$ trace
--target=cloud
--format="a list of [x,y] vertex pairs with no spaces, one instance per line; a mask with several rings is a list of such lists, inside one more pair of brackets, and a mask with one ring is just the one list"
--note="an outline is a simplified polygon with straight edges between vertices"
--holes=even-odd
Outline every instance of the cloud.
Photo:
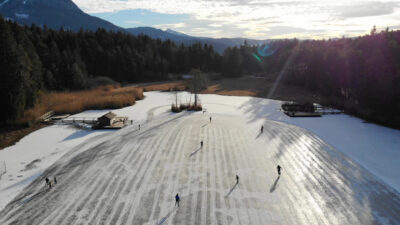
[[124,21],[122,22],[126,24],[137,25],[143,25],[143,22],[139,21],[129,20]]
[[184,23],[176,23],[174,24],[161,24],[153,26],[156,28],[163,29],[172,29],[178,31],[180,31],[177,29],[181,29],[186,27],[188,25]]
[[368,32],[369,30],[356,29],[354,30],[345,30],[346,33],[358,33],[356,34]]
[[354,4],[349,4],[343,5],[336,7],[335,8],[341,17],[346,18],[368,17],[375,16],[386,15],[394,13],[395,9],[395,8],[399,6],[399,2],[365,2],[363,3],[357,2]]
[[283,26],[275,26],[267,29],[269,30],[268,32],[272,35],[285,34],[296,33],[300,33],[305,32],[308,30],[301,28],[297,27]]
[[[380,1],[372,0],[261,0],[187,0],[183,1],[169,0],[72,0],[86,12],[106,19],[121,26],[125,27],[134,25],[131,21],[142,22],[143,25],[161,28],[169,28],[192,35],[197,35],[215,37],[244,37],[262,39],[284,37],[292,37],[298,35],[304,38],[322,38],[342,36],[348,30],[364,30],[368,32],[373,25],[380,27],[394,27],[399,25],[400,11],[400,2],[385,0]],[[118,16],[109,16],[109,14],[119,14],[126,11],[132,11],[130,15]],[[356,35],[356,32],[348,32],[352,35]]]
[[134,9],[130,10],[125,10],[112,12],[98,13],[91,14],[93,15],[107,20],[122,27],[129,28],[136,26],[154,26],[164,24],[177,24],[181,22],[190,18],[190,16],[185,14],[166,14],[154,12],[149,10],[141,9]]

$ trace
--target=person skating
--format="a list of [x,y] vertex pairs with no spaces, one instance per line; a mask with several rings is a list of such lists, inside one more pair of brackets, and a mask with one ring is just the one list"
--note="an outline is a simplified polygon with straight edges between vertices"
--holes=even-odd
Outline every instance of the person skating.
[[210,121],[211,124],[212,117],[211,119],[211,115],[209,119]]
[[180,198],[178,192],[175,197],[176,202],[175,205],[176,206],[180,207],[179,206]]
[[138,127],[140,131],[141,128],[141,125],[139,123]]
[[236,184],[240,183],[239,182],[239,177],[240,176],[236,175]]
[[45,178],[46,186],[48,186],[50,181],[48,177]]
[[261,133],[263,133],[263,124],[261,127]]
[[279,164],[277,167],[277,171],[279,176],[281,175],[281,166]]
[[54,184],[57,184],[57,180],[55,176],[54,179]]
[[203,141],[201,141],[200,143],[201,145],[201,149],[203,146]]

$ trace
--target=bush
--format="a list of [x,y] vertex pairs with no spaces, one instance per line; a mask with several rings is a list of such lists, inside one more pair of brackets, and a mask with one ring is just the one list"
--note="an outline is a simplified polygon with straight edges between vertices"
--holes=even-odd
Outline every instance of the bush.
[[181,108],[176,105],[172,104],[171,107],[171,111],[175,113],[181,112],[183,110]]
[[201,111],[202,110],[202,106],[199,104],[197,105],[190,105],[187,110],[190,111]]
[[180,110],[182,111],[183,110],[187,110],[189,108],[189,104],[180,104]]
[[171,106],[171,111],[174,112],[180,112],[184,110],[191,111],[200,111],[202,110],[202,106],[200,104],[196,105],[182,104],[179,105],[179,108],[177,105],[173,104]]

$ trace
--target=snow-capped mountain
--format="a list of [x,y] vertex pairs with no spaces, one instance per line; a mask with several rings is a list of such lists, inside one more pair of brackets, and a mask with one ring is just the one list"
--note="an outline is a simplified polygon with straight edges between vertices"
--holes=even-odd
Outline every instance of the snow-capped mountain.
[[19,23],[28,25],[35,24],[39,26],[47,25],[48,27],[56,29],[63,28],[74,30],[78,30],[81,28],[92,30],[102,27],[108,30],[117,30],[122,29],[104,20],[89,15],[80,10],[78,6],[70,0],[0,0],[0,14],[4,17],[15,21]]
[[191,37],[189,35],[179,32],[175,31],[171,29],[167,29],[166,31],[165,29],[165,32],[179,36],[186,37]]

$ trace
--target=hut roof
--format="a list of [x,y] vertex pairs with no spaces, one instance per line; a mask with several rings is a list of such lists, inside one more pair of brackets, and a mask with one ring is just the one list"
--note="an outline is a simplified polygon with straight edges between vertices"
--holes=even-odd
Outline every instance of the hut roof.
[[116,114],[112,113],[113,112],[108,112],[108,113],[102,116],[101,115],[101,119],[103,117],[110,119],[112,119],[116,117]]

